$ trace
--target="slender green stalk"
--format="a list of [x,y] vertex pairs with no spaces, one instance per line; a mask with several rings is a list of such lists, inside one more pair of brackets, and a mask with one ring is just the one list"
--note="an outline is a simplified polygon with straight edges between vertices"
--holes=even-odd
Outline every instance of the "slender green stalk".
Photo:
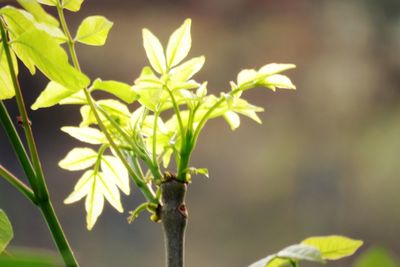
[[79,266],[76,260],[69,244],[67,240],[56,215],[53,207],[50,201],[45,201],[47,202],[40,203],[40,208],[48,226],[52,234],[53,238],[56,243],[58,249],[62,256],[65,263],[67,267],[77,267]]
[[20,138],[16,130],[7,110],[3,102],[4,101],[0,101],[0,122],[5,131],[12,146],[23,169],[25,173],[34,192],[37,192],[37,189],[35,181],[36,179],[36,174],[34,170],[28,155]]
[[157,157],[156,149],[157,135],[157,128],[158,122],[159,112],[155,112],[154,115],[153,133],[152,148],[153,164],[157,165],[158,164]]
[[[105,135],[110,145],[114,150],[120,160],[128,171],[129,175],[134,178],[137,176],[132,169],[128,162],[117,146],[112,137],[103,123],[98,113],[93,100],[87,88],[86,87],[83,91],[90,107],[93,113],[100,128]],[[74,66],[77,70],[81,71],[81,70],[75,49],[74,41],[71,36],[69,29],[64,16],[63,9],[61,6],[60,1],[57,1],[57,10],[60,20],[62,28],[67,38],[67,41],[70,53]],[[157,202],[154,192],[150,186],[137,179],[134,179],[135,182],[144,195],[148,201],[153,202]]]
[[0,28],[3,45],[7,60],[15,92],[18,107],[22,120],[24,130],[32,160],[36,176],[30,178],[34,183],[37,189],[36,199],[48,226],[59,251],[62,256],[67,267],[77,267],[78,265],[76,260],[65,236],[51,204],[40,161],[40,160],[28,118],[27,112],[23,98],[22,93],[15,71],[12,60],[7,37],[4,27],[3,21],[0,18]]
[[182,120],[180,115],[180,111],[174,96],[170,89],[167,87],[165,87],[165,88],[169,94],[170,95],[174,110],[175,113],[177,117],[182,139],[184,136],[184,129]]
[[37,202],[34,192],[25,184],[19,179],[10,172],[4,167],[0,164],[0,176],[2,177],[13,186],[18,190],[34,204],[35,204],[36,206]]

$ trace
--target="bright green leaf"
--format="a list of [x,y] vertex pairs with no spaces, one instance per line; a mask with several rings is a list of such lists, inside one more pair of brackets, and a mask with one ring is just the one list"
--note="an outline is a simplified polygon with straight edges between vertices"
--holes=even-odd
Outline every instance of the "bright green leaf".
[[77,34],[75,38],[76,41],[89,45],[98,46],[104,45],[107,38],[110,30],[113,24],[113,23],[102,16],[91,16],[84,19],[81,23],[78,29]]
[[41,93],[34,103],[31,107],[34,111],[40,108],[50,107],[57,104],[62,100],[74,94],[77,91],[71,90],[56,82],[52,81],[50,81],[46,87]]
[[76,105],[83,105],[87,104],[87,100],[85,95],[85,91],[84,93],[83,89],[72,95],[59,101],[59,105],[75,104]]
[[96,79],[92,85],[92,89],[96,89],[105,91],[112,94],[116,96],[124,101],[129,104],[133,102],[139,98],[138,94],[134,92],[134,91],[131,86],[125,83],[111,80],[107,81],[103,81],[100,79]]
[[156,72],[161,73],[159,74],[165,73],[166,69],[166,64],[164,52],[163,48],[160,42],[157,37],[148,30],[147,29],[143,29],[142,34],[143,32],[143,43],[147,57],[151,65]]
[[288,265],[291,262],[287,259],[277,258],[276,254],[268,256],[267,257],[260,260],[250,265],[249,267],[280,267]]
[[81,4],[82,4],[84,0],[62,0],[62,7],[71,11],[75,12],[80,10]]
[[190,36],[191,20],[187,18],[182,25],[176,30],[172,34],[169,39],[166,51],[167,66],[170,68],[178,64],[186,57],[190,50],[191,46],[191,34]]
[[277,253],[277,257],[282,258],[288,258],[295,261],[302,260],[317,262],[324,262],[321,252],[316,248],[310,245],[302,244],[297,244],[285,248]]
[[102,156],[101,163],[101,168],[105,175],[111,179],[115,180],[115,181],[117,185],[126,195],[130,195],[129,177],[128,173],[126,169],[122,163],[118,158],[111,156]]
[[275,75],[267,76],[260,84],[262,85],[269,88],[274,91],[277,89],[275,88],[290,89],[296,89],[296,87],[287,76],[278,74],[273,74]]
[[74,188],[74,191],[65,199],[64,203],[69,204],[78,201],[86,196],[85,204],[85,208],[87,213],[86,219],[88,231],[92,229],[95,223],[102,212],[104,205],[104,197],[118,212],[123,212],[122,204],[121,204],[119,192],[114,180],[112,178],[101,172],[97,172],[93,170],[87,170],[83,175],[78,182]]
[[188,80],[195,74],[203,67],[205,61],[205,57],[204,56],[200,56],[200,57],[193,58],[174,68],[170,71],[172,80],[179,81],[183,82]]
[[396,267],[400,266],[400,263],[393,257],[389,251],[381,247],[374,247],[365,252],[358,258],[353,266],[354,267]]
[[332,260],[336,260],[345,257],[349,256],[355,253],[359,247],[363,244],[364,241],[351,239],[343,236],[337,236],[333,235],[331,236],[312,237],[304,240],[300,243],[312,246],[320,250],[322,255],[323,259]]
[[296,65],[292,64],[283,64],[272,63],[262,66],[258,72],[259,74],[266,75],[271,75],[279,73],[286,70],[292,69],[296,67]]
[[232,130],[234,130],[240,126],[240,119],[239,115],[232,111],[226,111],[223,116],[230,126]]
[[62,131],[83,142],[85,142],[91,144],[102,144],[107,143],[107,139],[106,138],[102,132],[95,128],[87,127],[79,127],[65,126],[61,128]]
[[12,226],[6,214],[3,210],[0,209],[0,254],[3,252],[13,238],[13,231]]
[[59,166],[64,169],[72,171],[84,170],[94,165],[96,161],[97,157],[97,153],[92,149],[88,148],[73,148],[66,156],[66,157],[59,162]]
[[18,3],[26,10],[33,15],[35,19],[39,22],[42,22],[50,25],[57,26],[59,25],[58,20],[56,19],[45,11],[39,3],[35,0],[17,0]]
[[[3,45],[0,41],[0,100],[8,99],[12,98],[15,94],[13,83],[11,77],[10,71],[6,55],[3,48]],[[18,64],[15,56],[13,52],[11,50],[11,56],[13,63],[13,65],[15,69],[16,75],[18,75]]]
[[55,6],[57,5],[57,1],[59,0],[38,0],[36,1],[42,4],[51,6]]
[[40,30],[33,29],[26,32],[16,38],[12,43],[12,47],[23,50],[32,60],[35,64],[49,79],[58,83],[72,90],[77,91],[86,87],[90,81],[84,74],[78,71],[69,64],[67,55],[65,52],[50,35]]

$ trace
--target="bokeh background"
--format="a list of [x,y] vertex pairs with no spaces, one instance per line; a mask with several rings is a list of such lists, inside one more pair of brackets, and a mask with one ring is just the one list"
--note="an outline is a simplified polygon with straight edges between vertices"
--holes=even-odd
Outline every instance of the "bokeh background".
[[[379,244],[400,255],[400,180],[400,1],[396,0],[230,0],[123,1],[87,0],[79,13],[66,16],[73,30],[86,15],[102,14],[115,23],[107,44],[100,48],[79,46],[78,51],[84,71],[92,78],[114,79],[132,83],[142,67],[147,64],[141,39],[141,29],[148,26],[165,44],[170,33],[188,17],[193,19],[192,31],[193,45],[190,56],[206,55],[206,65],[196,79],[209,81],[209,90],[216,94],[229,88],[229,83],[242,68],[257,68],[269,62],[296,63],[298,68],[287,73],[298,87],[297,91],[281,90],[275,93],[264,89],[255,90],[247,94],[249,101],[265,108],[262,126],[243,118],[241,127],[233,133],[223,119],[211,121],[203,132],[193,158],[193,166],[210,168],[210,179],[195,176],[187,198],[190,215],[187,237],[186,264],[191,267],[222,267],[245,266],[264,256],[311,235],[342,234],[365,240],[364,249]],[[80,117],[77,108],[68,105],[30,112],[50,191],[56,210],[79,260],[84,267],[163,266],[164,259],[161,227],[149,221],[148,216],[142,216],[129,226],[126,222],[127,213],[144,199],[136,189],[130,197],[122,197],[126,213],[120,215],[107,204],[103,214],[91,232],[86,231],[83,202],[67,206],[62,202],[72,189],[80,174],[63,171],[56,164],[72,147],[80,144],[59,130],[62,125],[78,125]],[[48,231],[39,212],[14,189],[0,179],[0,207],[7,212],[15,228],[14,246],[36,247],[55,250]],[[22,70],[21,78],[27,103],[32,104],[47,82],[44,78],[32,77]],[[0,130],[0,162],[18,175],[22,174],[4,132]],[[13,116],[18,115],[13,101],[5,101]],[[351,266],[351,260],[332,263],[326,266]]]

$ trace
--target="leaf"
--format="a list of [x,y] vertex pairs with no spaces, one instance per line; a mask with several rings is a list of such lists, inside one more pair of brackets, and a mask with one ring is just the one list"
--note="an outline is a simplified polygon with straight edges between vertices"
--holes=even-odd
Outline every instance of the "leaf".
[[94,165],[98,156],[96,152],[92,149],[88,148],[74,148],[67,154],[65,158],[61,160],[58,164],[61,168],[72,171],[84,170]]
[[240,119],[239,115],[232,111],[226,111],[223,116],[230,126],[232,130],[234,130],[240,126]]
[[13,248],[12,256],[5,254],[0,254],[0,266],[9,267],[58,267],[63,265],[60,262],[58,257],[50,252],[45,252],[42,250],[37,251],[32,249],[18,249],[17,251]]
[[256,79],[257,73],[254,69],[244,69],[240,71],[237,77],[237,84],[239,87],[244,86],[244,84],[251,82],[249,83],[251,83]]
[[272,63],[262,66],[258,72],[259,74],[266,75],[271,75],[279,73],[283,71],[291,69],[296,68],[296,65],[292,64],[283,64]]
[[13,41],[12,46],[14,48],[20,49],[26,53],[29,57],[42,72],[46,76],[51,80],[56,82],[71,90],[77,91],[86,87],[90,81],[84,74],[78,71],[69,64],[67,54],[52,37],[43,31],[35,29],[32,29],[20,35]]
[[276,75],[269,76],[264,79],[260,84],[269,88],[274,91],[275,91],[277,87],[283,89],[296,89],[296,87],[287,76],[278,74],[274,74]]
[[39,22],[42,22],[50,25],[57,26],[59,25],[58,20],[46,12],[38,2],[39,1],[31,0],[17,0],[18,3],[26,10],[33,15],[35,19]]
[[167,64],[168,68],[170,68],[180,63],[187,55],[190,50],[191,46],[191,34],[190,36],[191,20],[187,18],[182,25],[176,30],[172,34],[169,39],[166,51]]
[[[5,52],[4,51],[3,45],[0,41],[0,100],[10,99],[11,98],[15,95],[14,86],[11,77],[10,70]],[[15,56],[13,52],[11,51],[10,50],[12,60],[16,75],[18,75],[18,64]]]
[[359,247],[363,244],[364,241],[351,239],[343,236],[337,236],[334,235],[330,236],[312,237],[304,240],[300,243],[312,246],[320,250],[322,255],[323,259],[331,260],[335,260],[352,255],[356,252]]
[[59,101],[59,105],[75,104],[79,105],[83,105],[87,104],[87,100],[85,94],[83,90],[81,90],[72,95]]
[[206,176],[208,179],[209,177],[209,172],[207,168],[198,168],[190,167],[188,171],[191,174],[197,175],[200,174]]
[[88,231],[92,229],[95,223],[102,212],[104,204],[104,198],[118,211],[122,213],[123,211],[122,205],[120,199],[120,195],[117,187],[114,180],[109,178],[104,173],[91,170],[87,170],[83,175],[78,182],[74,188],[74,190],[64,201],[65,204],[70,204],[79,200],[86,196],[85,207],[87,214],[86,218]]
[[83,142],[85,142],[91,144],[102,144],[107,143],[107,139],[106,138],[102,132],[95,128],[87,127],[79,127],[65,126],[61,128],[62,131]]
[[200,56],[200,57],[193,58],[174,68],[170,71],[171,75],[171,79],[177,81],[181,81],[183,82],[188,80],[195,74],[203,67],[205,61],[205,57],[204,56]]
[[112,94],[116,96],[124,101],[129,104],[133,103],[133,102],[139,98],[139,94],[135,93],[131,86],[125,83],[111,80],[107,81],[103,81],[100,79],[96,79],[92,85],[92,89],[102,90]]
[[101,160],[101,168],[105,175],[111,179],[115,180],[116,183],[121,190],[122,191],[127,195],[131,194],[130,193],[129,178],[128,173],[125,167],[118,158],[111,156],[103,156]]
[[285,266],[291,262],[287,259],[277,258],[276,254],[268,256],[267,257],[260,260],[250,265],[249,267],[278,267]]
[[389,251],[384,248],[380,247],[374,247],[365,252],[358,258],[353,266],[354,267],[397,267],[399,266],[399,262],[395,260],[395,259],[389,252]]
[[75,38],[76,41],[89,45],[98,46],[104,45],[107,38],[110,30],[113,25],[113,23],[102,16],[91,16],[84,19],[81,23],[78,28],[77,34]]
[[[121,125],[125,125],[129,124],[130,120],[130,114],[129,110],[126,105],[116,100],[110,99],[106,99],[102,100],[96,101],[97,106],[103,109],[113,120]],[[79,127],[88,126],[91,124],[97,124],[97,121],[89,105],[85,105],[81,107],[80,112],[82,117],[82,121]],[[100,118],[108,123],[108,120],[103,116],[101,112],[99,112]]]
[[75,90],[71,90],[56,82],[52,81],[50,81],[31,107],[34,110],[41,108],[49,107],[53,106],[57,104],[62,100],[76,93],[76,91]]
[[12,226],[6,214],[3,210],[0,209],[0,254],[3,252],[13,238],[13,231]]
[[166,65],[163,47],[157,37],[153,34],[147,29],[143,29],[142,33],[143,35],[143,43],[147,57],[151,65],[155,71],[161,74],[165,73],[166,69]]
[[51,6],[55,6],[57,5],[57,1],[59,0],[38,0],[36,1],[42,4]]
[[81,5],[83,2],[83,0],[62,0],[62,7],[71,11],[75,12],[80,10]]
[[316,248],[310,245],[302,244],[296,244],[285,248],[277,253],[277,257],[284,258],[288,258],[295,261],[302,260],[317,262],[324,262],[321,252]]

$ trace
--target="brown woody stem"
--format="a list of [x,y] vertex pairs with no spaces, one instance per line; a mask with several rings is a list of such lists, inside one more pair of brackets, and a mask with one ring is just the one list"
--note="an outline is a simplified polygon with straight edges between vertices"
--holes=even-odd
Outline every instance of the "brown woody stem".
[[184,251],[185,231],[187,223],[188,215],[185,202],[185,196],[187,189],[187,184],[179,181],[174,177],[169,178],[161,184],[162,204],[160,211],[160,216],[164,232],[166,255],[166,267],[184,267]]

